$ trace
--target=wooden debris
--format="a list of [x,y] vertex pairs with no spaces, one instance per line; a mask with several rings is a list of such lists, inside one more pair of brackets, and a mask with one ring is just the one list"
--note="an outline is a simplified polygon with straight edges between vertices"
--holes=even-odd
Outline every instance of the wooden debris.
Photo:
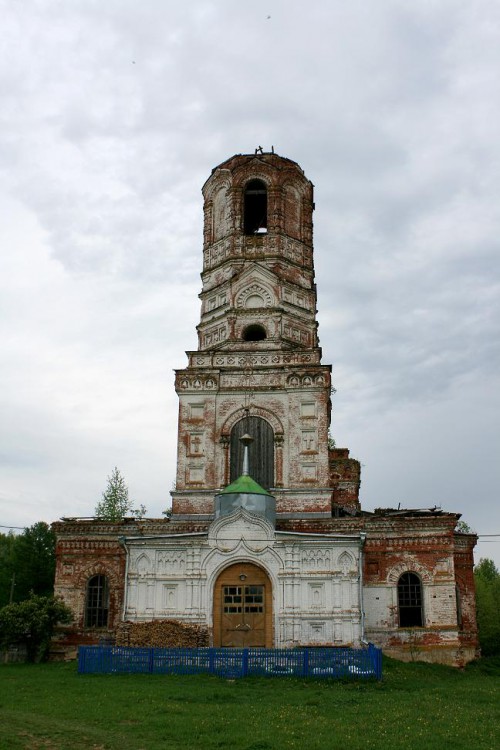
[[207,647],[209,643],[208,627],[204,625],[190,623],[169,619],[158,619],[153,621],[143,622],[124,621],[118,626],[116,636],[116,646],[173,648],[192,648]]

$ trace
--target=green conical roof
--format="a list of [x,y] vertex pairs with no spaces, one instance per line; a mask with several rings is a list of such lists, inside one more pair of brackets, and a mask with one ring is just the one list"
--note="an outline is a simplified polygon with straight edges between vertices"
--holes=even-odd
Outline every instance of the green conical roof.
[[257,494],[270,496],[269,492],[263,488],[248,475],[242,475],[231,484],[226,487],[220,494]]

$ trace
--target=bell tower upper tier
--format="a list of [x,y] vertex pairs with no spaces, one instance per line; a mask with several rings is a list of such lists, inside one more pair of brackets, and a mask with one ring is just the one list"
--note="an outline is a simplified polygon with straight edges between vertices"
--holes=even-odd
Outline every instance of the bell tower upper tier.
[[176,389],[179,396],[178,454],[176,488],[172,493],[174,517],[199,518],[214,513],[214,494],[241,475],[241,437],[248,433],[253,438],[249,456],[251,477],[275,497],[277,518],[290,513],[330,517],[332,492],[329,467],[328,430],[330,419],[331,367],[322,363],[317,331],[312,236],[313,187],[297,163],[272,153],[233,156],[215,168],[204,186],[204,249],[198,350],[188,352],[188,367],[176,371]]
[[243,351],[251,343],[252,349],[296,351],[316,349],[318,345],[312,239],[313,186],[297,163],[273,153],[260,153],[252,155],[235,155],[215,168],[203,188],[204,204],[204,243],[201,302],[201,319],[198,328],[198,351]]

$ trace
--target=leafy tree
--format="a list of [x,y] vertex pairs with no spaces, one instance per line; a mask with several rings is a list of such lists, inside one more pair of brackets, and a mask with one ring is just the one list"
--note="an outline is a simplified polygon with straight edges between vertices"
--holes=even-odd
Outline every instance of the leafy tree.
[[51,638],[57,623],[68,623],[74,618],[71,611],[62,600],[52,596],[48,597],[33,595],[30,598],[21,602],[7,605],[0,610],[0,645],[5,646],[13,644],[22,644],[26,645],[28,661],[42,661],[47,657]]
[[460,533],[467,534],[474,533],[471,527],[467,522],[463,520],[459,520],[456,525],[455,532]]
[[114,521],[118,521],[128,515],[133,515],[137,517],[141,517],[145,515],[146,509],[142,504],[138,510],[132,510],[132,502],[129,498],[128,488],[122,475],[116,466],[108,480],[107,489],[103,492],[101,501],[97,505],[95,509],[95,516],[107,520]]
[[51,595],[53,591],[55,568],[55,534],[46,522],[37,522],[19,535],[10,534],[6,535],[0,535],[0,607],[10,602],[11,594],[14,601],[20,601],[28,598],[31,592],[45,596]]
[[497,580],[500,576],[500,574],[493,560],[486,558],[481,558],[479,563],[475,566],[474,571],[476,579],[480,579],[486,582],[491,583]]
[[475,568],[476,600],[479,638],[482,654],[486,656],[500,654],[500,574],[492,560],[486,558],[481,560]]
[[0,608],[9,603],[15,566],[14,563],[14,549],[16,538],[13,532],[7,534],[0,534]]
[[44,522],[37,522],[15,538],[15,543],[13,553],[15,578],[14,601],[21,601],[28,598],[31,592],[41,596],[49,596],[53,594],[55,570],[55,551],[56,541],[55,534],[48,524]]

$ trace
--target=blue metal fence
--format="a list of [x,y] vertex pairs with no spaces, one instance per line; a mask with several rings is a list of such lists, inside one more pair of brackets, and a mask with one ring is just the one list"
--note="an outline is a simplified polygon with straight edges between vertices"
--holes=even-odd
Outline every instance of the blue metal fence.
[[328,678],[382,678],[382,651],[370,644],[365,649],[340,648],[310,648],[276,649],[254,648],[244,649],[222,648],[152,648],[97,646],[79,646],[78,673],[128,673],[183,674],[209,673],[226,678],[237,678],[250,675],[271,676],[286,676]]

